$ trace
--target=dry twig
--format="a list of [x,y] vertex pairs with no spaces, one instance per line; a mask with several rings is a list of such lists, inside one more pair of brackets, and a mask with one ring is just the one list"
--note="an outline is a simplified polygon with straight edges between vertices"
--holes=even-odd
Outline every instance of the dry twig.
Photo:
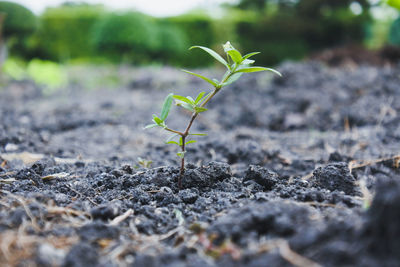
[[269,252],[270,251],[274,249],[278,249],[281,256],[283,258],[295,266],[302,267],[321,267],[321,265],[303,256],[292,250],[291,249],[287,241],[283,239],[277,239],[273,240],[269,240],[257,245],[259,249],[259,253]]

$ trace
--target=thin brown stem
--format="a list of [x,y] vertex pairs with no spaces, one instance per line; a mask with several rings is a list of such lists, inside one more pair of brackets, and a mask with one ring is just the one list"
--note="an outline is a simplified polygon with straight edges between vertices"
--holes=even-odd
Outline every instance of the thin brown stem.
[[[192,126],[194,121],[197,117],[199,114],[198,112],[194,112],[191,117],[189,123],[184,132],[181,132],[177,131],[167,128],[165,128],[166,130],[177,134],[181,136],[182,140],[181,151],[183,154],[181,160],[181,165],[180,172],[178,180],[178,185],[181,190],[182,186],[182,181],[185,171],[184,165],[185,163],[185,158],[184,160],[185,152],[185,140],[186,138],[189,134],[190,129]],[[204,107],[219,91],[221,88],[220,86],[215,88],[213,92],[200,106],[200,107]],[[234,73],[234,71],[228,74],[222,82],[221,80],[221,84],[225,83]]]
[[[189,131],[194,121],[198,115],[200,113],[194,112],[192,115],[191,119],[187,127],[183,133],[184,136],[187,136],[189,133]],[[219,90],[220,89],[215,89],[211,95],[200,105],[200,107],[204,107]]]
[[187,127],[183,133],[183,137],[184,136],[186,137],[189,133],[189,131],[195,119],[198,115],[200,113],[194,112],[196,113],[193,113],[190,121]]
[[165,130],[179,135],[182,136],[183,134],[184,133],[175,130],[169,129],[171,128],[164,128]]
[[215,94],[221,89],[216,88],[215,89],[211,95],[200,105],[200,107],[204,107],[211,99],[211,98],[215,96]]
[[[184,155],[186,154],[183,154],[181,158],[181,164],[180,173],[178,181],[178,186],[180,190],[182,187],[182,181],[184,174],[185,169],[184,168],[185,160]],[[182,138],[181,152],[184,153],[185,153],[185,142],[186,136],[182,136],[181,138]]]

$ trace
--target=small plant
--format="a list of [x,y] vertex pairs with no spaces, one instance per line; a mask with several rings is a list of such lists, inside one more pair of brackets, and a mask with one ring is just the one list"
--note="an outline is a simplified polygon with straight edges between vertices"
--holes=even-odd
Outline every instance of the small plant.
[[143,167],[144,168],[150,168],[152,163],[154,162],[151,160],[144,159],[140,157],[138,157],[137,160],[139,165]]
[[[171,144],[179,146],[180,150],[176,155],[180,157],[181,161],[180,173],[178,183],[179,188],[181,188],[185,169],[184,168],[185,162],[186,146],[196,142],[196,140],[188,140],[189,137],[198,136],[205,136],[205,133],[195,133],[189,132],[192,126],[194,121],[200,113],[207,111],[206,105],[222,88],[231,84],[239,79],[243,73],[247,73],[265,71],[271,71],[280,76],[282,75],[274,69],[256,66],[251,66],[255,61],[249,58],[260,53],[258,52],[253,52],[242,56],[240,52],[233,47],[229,41],[223,46],[227,59],[226,60],[210,48],[199,46],[193,46],[189,49],[197,48],[202,49],[227,68],[227,70],[220,81],[216,79],[211,79],[195,73],[185,70],[182,71],[202,79],[211,84],[214,88],[209,93],[201,92],[195,97],[175,95],[172,93],[167,96],[164,101],[160,116],[153,114],[153,124],[147,125],[145,129],[156,127],[159,127],[173,134],[166,140],[166,144]],[[190,111],[192,115],[184,132],[172,129],[167,126],[166,121],[174,100],[175,100],[176,105]]]

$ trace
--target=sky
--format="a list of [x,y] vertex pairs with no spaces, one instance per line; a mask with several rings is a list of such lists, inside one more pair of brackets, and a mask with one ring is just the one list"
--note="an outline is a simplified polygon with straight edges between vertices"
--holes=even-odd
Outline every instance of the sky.
[[[128,8],[133,9],[155,16],[168,16],[181,14],[190,10],[197,8],[206,8],[215,7],[224,2],[235,2],[235,0],[85,0],[84,2],[92,4],[103,4],[114,9],[124,9]],[[10,1],[21,4],[33,11],[35,14],[39,14],[44,11],[46,7],[54,7],[66,1],[64,0],[12,0]],[[68,1],[71,2],[81,2],[83,1]]]

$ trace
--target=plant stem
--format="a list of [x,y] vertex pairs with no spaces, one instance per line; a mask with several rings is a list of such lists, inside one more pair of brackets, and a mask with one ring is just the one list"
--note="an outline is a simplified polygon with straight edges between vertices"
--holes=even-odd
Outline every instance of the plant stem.
[[[180,173],[178,181],[178,186],[180,190],[182,187],[182,181],[184,174],[184,168],[185,160],[184,156],[186,154],[182,154],[184,155],[181,157],[181,164]],[[182,142],[181,149],[182,153],[185,153],[185,142],[186,136],[182,136]]]
[[181,136],[183,135],[183,133],[175,130],[173,130],[169,128],[163,128],[167,131],[169,131],[173,133],[177,134]]
[[[183,154],[185,151],[185,140],[186,138],[189,134],[190,129],[192,126],[194,121],[197,117],[199,114],[198,112],[194,112],[191,117],[189,123],[184,132],[181,132],[177,131],[167,128],[165,128],[166,130],[177,134],[181,136],[182,140],[181,150]],[[178,180],[178,185],[180,190],[182,187],[182,180],[185,172],[184,163],[185,165],[184,153],[182,159],[181,160],[181,165],[180,172]],[[222,88],[216,86],[213,92],[200,106],[200,107],[204,107],[219,91]],[[236,69],[235,67],[234,70],[230,72],[220,84],[221,84],[225,83],[233,74]]]

